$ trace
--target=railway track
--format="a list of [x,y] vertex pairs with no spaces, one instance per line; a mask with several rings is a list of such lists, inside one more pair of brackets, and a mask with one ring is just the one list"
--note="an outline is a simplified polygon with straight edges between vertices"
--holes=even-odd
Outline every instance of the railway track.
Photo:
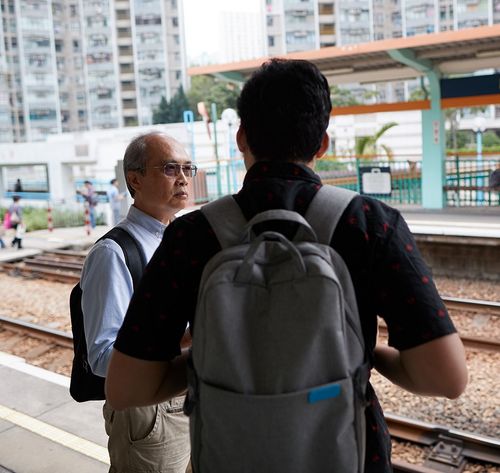
[[[393,464],[395,473],[435,473],[439,471],[460,472],[462,464],[466,461],[484,462],[500,466],[500,440],[451,429],[440,425],[431,424],[386,413],[386,419],[391,437],[398,440],[425,447],[431,450],[423,465],[417,465],[394,459]],[[31,337],[43,341],[43,346],[35,351],[34,356],[44,353],[55,346],[66,349],[72,357],[73,340],[70,333],[43,327],[38,325],[16,319],[0,316],[0,327],[13,332],[20,337]]]
[[6,272],[13,275],[18,275],[31,278],[39,278],[50,281],[72,284],[76,284],[79,280],[86,252],[63,250],[55,250],[46,252],[14,262],[6,262],[1,264],[1,268]]
[[[428,472],[437,471],[460,472],[465,461],[478,461],[500,466],[500,440],[492,438],[452,429],[438,425],[431,424],[386,413],[385,416],[391,437],[432,448],[421,469],[414,470],[408,469],[399,469],[396,461],[395,466],[395,471],[401,471]],[[410,468],[415,465],[401,464],[401,468]]]

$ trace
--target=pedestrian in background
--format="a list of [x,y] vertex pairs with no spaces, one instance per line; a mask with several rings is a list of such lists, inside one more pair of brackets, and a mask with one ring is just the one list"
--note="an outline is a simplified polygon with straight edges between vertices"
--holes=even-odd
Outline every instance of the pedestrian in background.
[[18,249],[22,249],[22,238],[24,233],[23,214],[23,210],[20,204],[20,196],[15,195],[13,198],[13,203],[9,206],[8,211],[10,219],[10,228],[14,229],[15,233],[14,237],[10,245],[14,248],[17,244]]
[[23,189],[21,181],[18,177],[14,186],[14,192],[23,192]]
[[120,193],[119,188],[119,183],[117,179],[113,178],[110,182],[111,187],[108,193],[108,197],[110,204],[112,212],[112,225],[114,226],[120,221],[121,217],[121,207],[122,201],[125,197],[126,192]]
[[84,190],[77,190],[77,193],[82,196],[84,200],[88,205],[89,212],[89,216],[91,228],[96,228],[96,207],[98,203],[98,195],[94,189],[93,184],[88,180],[84,180]]

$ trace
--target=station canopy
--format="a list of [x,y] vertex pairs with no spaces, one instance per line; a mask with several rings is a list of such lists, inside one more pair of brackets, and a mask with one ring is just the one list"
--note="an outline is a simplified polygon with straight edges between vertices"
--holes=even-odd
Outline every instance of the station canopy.
[[[367,84],[380,82],[413,79],[424,75],[430,70],[440,73],[442,77],[456,75],[467,75],[479,70],[500,68],[500,25],[493,25],[403,38],[382,40],[368,43],[323,48],[310,51],[286,54],[278,57],[289,59],[305,59],[315,64],[327,78],[330,84],[355,83]],[[245,81],[268,57],[245,61],[189,68],[187,73],[191,76],[209,74],[228,80]],[[403,62],[397,58],[402,54],[412,60]]]

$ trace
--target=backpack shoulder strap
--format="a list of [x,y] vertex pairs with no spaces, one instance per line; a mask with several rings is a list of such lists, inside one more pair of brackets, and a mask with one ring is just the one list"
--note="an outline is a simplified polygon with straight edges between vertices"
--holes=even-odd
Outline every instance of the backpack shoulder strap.
[[359,194],[350,190],[329,185],[323,185],[318,191],[307,209],[305,217],[314,230],[320,243],[329,245],[338,222],[343,213],[353,198]]
[[223,249],[233,245],[239,242],[241,238],[247,222],[239,206],[234,199],[232,195],[227,195],[205,205],[201,208],[202,214],[206,217],[216,236],[222,248]]
[[121,247],[124,254],[127,267],[128,267],[132,277],[134,289],[136,289],[142,275],[146,263],[141,249],[136,239],[126,230],[120,227],[114,227],[98,240],[111,239],[117,243]]

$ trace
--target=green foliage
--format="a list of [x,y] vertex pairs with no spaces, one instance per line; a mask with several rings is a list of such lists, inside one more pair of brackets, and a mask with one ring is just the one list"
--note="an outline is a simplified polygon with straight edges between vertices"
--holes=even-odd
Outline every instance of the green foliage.
[[335,84],[330,87],[332,106],[335,107],[344,107],[348,106],[359,105],[359,101],[355,97],[353,93],[349,89],[341,88]]
[[210,113],[211,104],[215,103],[217,107],[218,118],[220,118],[222,111],[227,108],[231,108],[236,109],[236,105],[240,90],[237,86],[229,82],[218,81],[213,76],[196,76],[192,78],[191,87],[187,94],[187,98],[189,105],[189,109],[193,110],[196,117],[200,118],[197,111],[197,104],[202,101],[206,104],[208,112]]
[[425,90],[421,88],[420,88],[412,91],[409,97],[409,101],[417,101],[424,100],[428,98],[427,94]]
[[[378,147],[377,143],[381,136],[387,132],[390,129],[399,124],[395,122],[389,122],[381,127],[374,135],[357,137],[355,145],[355,155],[358,157],[373,155],[378,155]],[[393,153],[391,149],[386,145],[381,145],[380,147],[384,152],[389,159],[393,159]]]
[[449,150],[466,149],[468,144],[470,149],[475,146],[473,139],[472,132],[467,130],[462,130],[450,129],[450,131],[446,131],[446,146]]
[[[27,232],[31,231],[47,229],[48,224],[47,219],[47,208],[37,208],[28,206],[23,208],[23,221]],[[52,212],[53,228],[62,228],[79,226],[83,226],[85,223],[83,211],[74,211],[65,209],[61,210],[55,209]],[[105,224],[103,215],[98,213],[97,218],[97,224],[100,225]],[[4,208],[0,208],[0,214],[3,222],[4,215],[8,209]]]
[[162,96],[160,103],[157,109],[154,110],[153,115],[153,124],[166,123],[178,123],[183,121],[183,112],[190,108],[188,100],[182,86],[181,86],[169,102],[167,102],[166,98]]
[[483,144],[483,148],[500,147],[500,138],[496,132],[492,130],[488,130],[490,131],[486,131],[483,135],[482,144]]

